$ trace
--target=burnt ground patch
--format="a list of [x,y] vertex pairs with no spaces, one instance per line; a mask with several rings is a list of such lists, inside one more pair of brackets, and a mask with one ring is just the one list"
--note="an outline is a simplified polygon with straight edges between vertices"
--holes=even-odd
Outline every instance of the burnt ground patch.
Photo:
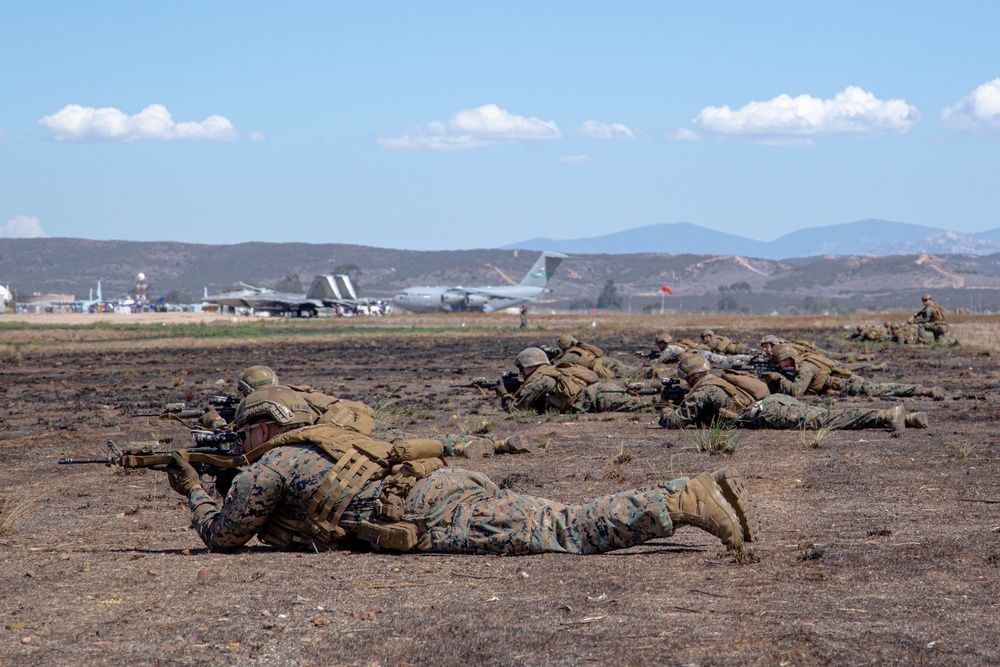
[[[653,429],[654,415],[547,415],[514,421],[498,412],[493,398],[453,384],[511,369],[512,356],[526,343],[553,343],[558,331],[539,332],[481,331],[254,341],[168,342],[96,350],[71,344],[31,348],[3,357],[0,376],[0,497],[29,500],[30,509],[0,541],[0,664],[191,665],[204,664],[345,665],[816,664],[994,664],[1000,661],[1000,513],[997,357],[977,349],[904,349],[880,346],[867,350],[888,367],[871,377],[942,385],[948,400],[905,399],[906,406],[928,412],[931,426],[896,438],[878,430],[837,432],[813,448],[797,432],[747,431],[734,455],[699,453],[682,433]],[[709,535],[689,528],[637,548],[599,556],[482,557],[351,552],[288,555],[257,544],[232,556],[209,553],[188,526],[189,512],[159,472],[116,472],[101,466],[56,466],[59,455],[101,455],[108,439],[189,441],[181,424],[129,415],[150,406],[235,391],[234,374],[254,362],[271,364],[283,379],[369,402],[391,398],[397,426],[422,434],[489,426],[498,437],[523,432],[535,442],[533,454],[456,461],[518,491],[573,503],[643,484],[732,464],[745,473],[765,524],[761,538],[742,559],[726,554]],[[644,333],[625,327],[595,331],[592,343],[629,354]],[[840,329],[785,331],[846,355]],[[766,331],[767,320],[742,320],[744,339]],[[875,407],[891,407],[896,400],[872,399]]]

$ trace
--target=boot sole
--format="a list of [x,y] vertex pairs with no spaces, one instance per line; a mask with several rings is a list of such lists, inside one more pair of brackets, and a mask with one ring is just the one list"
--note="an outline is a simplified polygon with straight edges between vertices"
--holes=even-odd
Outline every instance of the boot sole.
[[744,542],[752,542],[758,539],[761,527],[761,523],[756,511],[755,502],[741,474],[729,467],[716,471],[715,480],[725,499],[733,509],[742,529]]

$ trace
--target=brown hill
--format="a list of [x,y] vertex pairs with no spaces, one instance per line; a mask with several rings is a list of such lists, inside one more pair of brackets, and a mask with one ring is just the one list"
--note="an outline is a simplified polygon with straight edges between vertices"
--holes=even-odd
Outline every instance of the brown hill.
[[[185,295],[196,302],[205,290],[218,293],[243,281],[273,288],[289,274],[296,274],[306,287],[316,273],[349,273],[362,296],[388,297],[405,287],[416,285],[500,285],[521,279],[538,256],[535,251],[492,249],[449,251],[407,251],[341,244],[257,243],[207,245],[165,242],[98,241],[79,239],[51,238],[47,239],[0,239],[0,282],[21,293],[72,293],[82,298],[101,281],[105,297],[130,294],[139,271],[148,275],[150,297]],[[669,285],[675,295],[662,301],[673,309],[767,312],[792,306],[811,310],[896,307],[917,308],[919,292],[932,291],[937,300],[951,307],[996,310],[1000,304],[1000,255],[923,255],[876,257],[833,256],[781,261],[732,256],[645,254],[622,255],[574,255],[561,266],[550,283],[552,292],[543,303],[557,309],[596,298],[609,280],[614,280],[624,309],[659,308],[662,285]]]

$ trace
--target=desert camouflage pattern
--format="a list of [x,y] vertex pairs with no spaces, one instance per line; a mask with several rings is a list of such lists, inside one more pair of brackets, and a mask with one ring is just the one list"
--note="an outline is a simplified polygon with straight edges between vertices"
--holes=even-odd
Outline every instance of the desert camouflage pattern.
[[[428,552],[494,554],[525,554],[555,552],[582,554],[597,553],[633,546],[653,538],[671,536],[674,527],[666,511],[666,496],[680,490],[688,481],[686,477],[661,485],[639,488],[598,499],[585,505],[568,505],[502,490],[483,475],[459,469],[443,468],[418,481],[406,496],[403,520],[418,526],[417,550]],[[197,486],[187,496],[193,515],[191,523],[211,551],[232,552],[263,531],[274,514],[297,522],[306,518],[308,504],[334,464],[320,449],[306,443],[276,447],[236,477],[222,505]],[[349,504],[338,525],[350,535],[363,522],[373,520],[384,480],[369,482]]]
[[796,429],[817,430],[821,428],[842,429],[855,429],[878,428],[885,424],[877,418],[877,411],[872,409],[852,408],[832,410],[806,405],[788,395],[771,395],[741,410],[736,401],[718,385],[699,382],[688,394],[681,406],[675,409],[665,409],[660,412],[659,423],[660,428],[683,428],[687,426],[708,426],[719,419],[730,420],[734,426],[759,429]]
[[673,535],[673,525],[667,513],[666,499],[668,495],[680,490],[689,480],[684,477],[662,485],[639,488],[600,498],[583,505],[569,505],[501,489],[482,474],[456,469],[442,469],[418,483],[407,497],[408,513],[403,520],[416,524],[421,534],[416,549],[427,552],[518,555],[554,552],[577,554],[601,553],[638,545],[648,540]]
[[867,324],[865,325],[859,325],[847,338],[861,341],[880,342],[887,339],[890,334],[888,330],[884,324]]

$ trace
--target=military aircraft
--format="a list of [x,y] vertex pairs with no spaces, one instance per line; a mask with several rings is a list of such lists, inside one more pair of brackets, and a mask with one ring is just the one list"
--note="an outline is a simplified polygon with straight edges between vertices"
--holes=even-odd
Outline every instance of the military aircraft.
[[243,307],[274,314],[289,314],[299,317],[310,317],[318,315],[320,308],[340,306],[348,310],[355,310],[360,302],[355,292],[349,276],[322,274],[315,277],[308,293],[304,294],[278,292],[273,290],[240,283],[245,290],[205,296],[205,302],[232,307]]
[[447,312],[468,311],[489,313],[517,306],[528,301],[534,300],[550,291],[546,286],[549,279],[567,255],[551,252],[543,252],[526,276],[516,285],[469,287],[456,286],[412,287],[405,289],[393,297],[393,303],[397,306],[411,312],[421,313],[442,311]]

